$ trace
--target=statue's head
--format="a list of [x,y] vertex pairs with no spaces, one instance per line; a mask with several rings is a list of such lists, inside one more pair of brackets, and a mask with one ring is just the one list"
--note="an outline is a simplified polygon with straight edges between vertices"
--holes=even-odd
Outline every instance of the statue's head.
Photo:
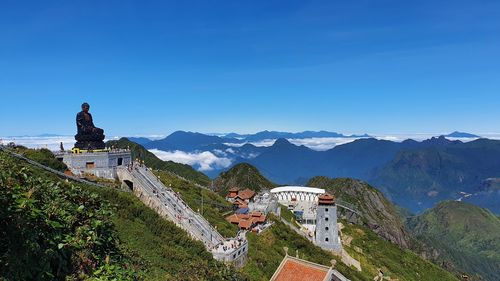
[[83,110],[86,114],[89,110],[90,106],[89,104],[85,102],[86,103],[83,103],[81,107],[82,108],[82,112]]

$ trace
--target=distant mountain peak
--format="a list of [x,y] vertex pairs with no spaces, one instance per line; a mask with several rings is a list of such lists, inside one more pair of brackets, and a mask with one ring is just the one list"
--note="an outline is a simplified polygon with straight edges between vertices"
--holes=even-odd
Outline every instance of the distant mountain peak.
[[457,131],[455,131],[447,135],[446,136],[446,137],[461,138],[480,138],[480,136],[474,134],[463,132]]
[[290,142],[285,138],[280,138],[278,139],[277,139],[273,145],[273,147],[283,147],[296,146]]
[[435,145],[439,146],[452,144],[457,143],[462,143],[459,141],[453,141],[446,138],[446,137],[442,135],[438,137],[433,137],[429,139],[422,141],[422,144],[431,145]]

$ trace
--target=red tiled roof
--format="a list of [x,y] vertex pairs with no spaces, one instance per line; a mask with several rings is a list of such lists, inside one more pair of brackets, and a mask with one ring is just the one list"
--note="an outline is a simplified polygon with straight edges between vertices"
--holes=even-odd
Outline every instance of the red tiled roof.
[[249,189],[244,189],[246,190],[241,191],[238,193],[238,197],[244,200],[250,199],[254,197],[255,196],[255,192]]
[[261,216],[252,218],[255,220],[253,221],[257,223],[261,223],[265,222],[266,218],[266,216],[264,215]]
[[227,217],[226,216],[226,220],[230,222],[230,223],[234,223],[235,224],[239,223],[239,219],[240,220],[236,214],[232,214],[234,215],[231,215]]
[[329,270],[325,268],[323,269],[319,267],[309,264],[305,262],[301,262],[297,260],[287,259],[285,263],[274,280],[275,281],[301,281],[305,280],[310,281],[323,281],[326,277]]
[[251,215],[251,216],[256,217],[262,216],[262,213],[258,211],[254,211],[256,212],[252,212]]
[[238,226],[242,229],[250,229],[250,228],[252,225],[252,221],[247,220],[243,220],[239,222]]
[[227,221],[233,224],[238,224],[239,227],[243,229],[249,229],[252,225],[262,223],[264,223],[266,219],[265,215],[256,216],[252,216],[248,214],[234,214],[227,217],[226,218]]
[[329,194],[325,193],[326,194],[320,195],[318,199],[319,199],[318,203],[321,204],[327,205],[331,205],[335,204],[335,197]]

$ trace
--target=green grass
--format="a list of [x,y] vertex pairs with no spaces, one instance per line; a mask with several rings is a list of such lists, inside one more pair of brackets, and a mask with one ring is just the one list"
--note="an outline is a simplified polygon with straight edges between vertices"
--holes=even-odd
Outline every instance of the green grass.
[[[452,274],[432,263],[424,260],[411,251],[401,249],[396,245],[382,239],[376,234],[368,228],[343,222],[345,227],[342,233],[346,236],[351,236],[353,239],[350,247],[344,247],[351,256],[360,261],[363,270],[372,273],[372,279],[380,268],[385,275],[402,280],[457,280],[457,278]],[[362,252],[357,252],[355,246],[362,250]]]
[[63,172],[67,170],[67,166],[61,161],[55,159],[54,154],[49,150],[44,148],[40,149],[29,149],[25,147],[21,146],[16,146],[14,149],[17,153],[44,165],[52,168],[59,171]]
[[294,214],[285,206],[280,204],[281,212],[281,218],[282,218],[286,221],[299,228],[301,228],[301,226],[296,220],[296,218]]

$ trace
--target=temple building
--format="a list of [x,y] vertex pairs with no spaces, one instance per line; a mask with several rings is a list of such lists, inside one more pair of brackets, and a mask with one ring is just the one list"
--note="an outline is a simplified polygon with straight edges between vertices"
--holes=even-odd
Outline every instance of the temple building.
[[272,277],[271,277],[270,281],[301,281],[305,280],[310,281],[351,281],[333,268],[334,260],[331,267],[325,266],[295,257],[289,256],[287,252],[284,258]]
[[259,225],[265,224],[266,220],[266,215],[260,212],[250,212],[252,213],[244,214],[240,214],[236,213],[231,215],[226,218],[227,221],[238,226],[241,230],[252,230]]
[[229,190],[228,196],[227,194],[226,199],[227,200],[232,203],[233,203],[233,209],[236,210],[240,209],[244,209],[248,210],[248,206],[251,201],[252,203],[252,201],[256,194],[253,190],[247,189],[241,190],[238,188],[234,187]]

